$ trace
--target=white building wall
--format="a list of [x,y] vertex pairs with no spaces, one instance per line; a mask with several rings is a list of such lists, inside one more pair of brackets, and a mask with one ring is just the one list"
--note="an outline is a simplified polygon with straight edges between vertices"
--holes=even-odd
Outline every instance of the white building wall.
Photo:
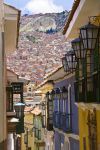
[[47,132],[44,138],[45,142],[45,150],[54,150],[54,146],[53,137],[54,134],[53,131],[47,131]]
[[14,139],[13,132],[12,134],[8,134],[7,149],[8,150],[14,150]]
[[6,145],[6,101],[5,94],[6,96],[5,91],[5,80],[6,82],[5,77],[5,66],[4,68],[5,64],[5,60],[4,57],[5,53],[4,48],[4,11],[3,4],[3,0],[0,0],[0,150],[5,150],[6,148],[5,149]]

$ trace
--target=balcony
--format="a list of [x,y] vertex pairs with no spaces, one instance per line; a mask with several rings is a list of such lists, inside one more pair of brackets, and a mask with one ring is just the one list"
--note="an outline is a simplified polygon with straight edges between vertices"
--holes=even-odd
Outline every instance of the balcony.
[[78,104],[79,102],[90,103],[96,103],[100,102],[100,89],[99,85],[100,81],[100,77],[99,73],[96,72],[94,73],[90,76],[86,78],[84,78],[81,80],[77,81],[74,83],[75,93],[75,100]]
[[71,115],[70,114],[62,113],[61,116],[61,120],[60,118],[61,124],[60,122],[61,127],[61,131],[62,130],[65,132],[71,132]]
[[71,115],[69,114],[58,112],[54,112],[53,119],[53,123],[55,128],[57,128],[63,131],[64,132],[71,132]]
[[60,130],[61,126],[61,122],[60,120],[61,116],[61,113],[59,112],[54,112],[53,115],[53,124],[55,128],[59,128]]

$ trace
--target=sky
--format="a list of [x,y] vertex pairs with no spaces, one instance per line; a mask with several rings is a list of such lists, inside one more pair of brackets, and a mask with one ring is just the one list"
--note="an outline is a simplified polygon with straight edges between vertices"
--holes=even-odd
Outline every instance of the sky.
[[22,10],[22,14],[27,13],[37,14],[40,13],[50,13],[57,12],[61,12],[65,10],[68,10],[68,12],[71,8],[74,1],[75,0],[4,0],[6,3],[16,7],[17,8],[21,10]]

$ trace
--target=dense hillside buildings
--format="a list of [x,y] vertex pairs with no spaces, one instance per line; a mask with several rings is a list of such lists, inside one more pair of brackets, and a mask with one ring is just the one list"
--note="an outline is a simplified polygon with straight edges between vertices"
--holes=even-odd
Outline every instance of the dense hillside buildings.
[[[70,43],[65,41],[65,40],[61,32],[61,30],[63,27],[68,15],[68,12],[63,13],[55,14],[44,14],[22,16],[21,18],[20,35],[18,47],[18,49],[12,56],[10,55],[7,60],[8,67],[20,75],[20,76],[28,78],[37,85],[38,84],[40,84],[43,80],[44,75],[48,74],[50,72],[55,69],[62,64],[60,60],[64,53],[65,55],[66,51],[66,47],[70,47]],[[57,32],[51,33],[53,34],[49,33],[48,34],[44,31],[40,31],[41,23],[42,25],[42,27],[46,29],[45,25],[50,29],[52,28],[55,23],[56,27]],[[44,23],[45,21],[46,19],[46,23]],[[41,22],[40,24],[38,23]],[[50,21],[50,26],[49,24]],[[37,30],[38,27],[38,32]]]

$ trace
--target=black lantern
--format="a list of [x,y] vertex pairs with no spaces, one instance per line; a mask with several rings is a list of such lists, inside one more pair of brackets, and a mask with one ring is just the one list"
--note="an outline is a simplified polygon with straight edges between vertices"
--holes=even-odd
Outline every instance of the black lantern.
[[80,32],[81,38],[83,42],[84,49],[89,50],[94,50],[96,43],[99,31],[99,27],[90,23],[88,23],[88,24],[80,28]]
[[74,39],[72,42],[71,42],[73,50],[75,51],[76,58],[79,59],[85,58],[86,54],[86,49],[83,48],[83,44],[81,39],[79,38]]
[[68,95],[68,91],[66,87],[64,86],[63,85],[62,92],[62,98],[65,99],[66,99]]
[[52,90],[50,94],[51,95],[51,99],[54,100],[55,96],[55,90]]
[[65,54],[68,65],[68,68],[71,70],[69,71],[73,70],[72,71],[76,69],[77,62],[74,50],[70,50],[72,51],[67,52],[66,56]]
[[24,116],[24,112],[25,104],[24,103],[20,103],[20,102],[14,105],[14,106],[16,114],[16,117],[19,118],[23,118]]
[[68,70],[68,64],[65,56],[64,58],[63,56],[62,61],[63,67],[65,72],[69,71]]

